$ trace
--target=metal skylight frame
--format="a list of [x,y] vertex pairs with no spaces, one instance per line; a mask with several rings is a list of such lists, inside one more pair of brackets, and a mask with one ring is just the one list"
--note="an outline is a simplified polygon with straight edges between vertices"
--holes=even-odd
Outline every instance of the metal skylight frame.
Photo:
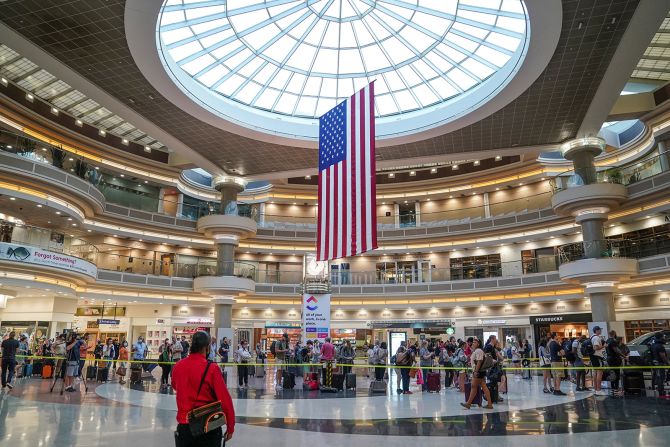
[[[168,0],[163,7],[157,28],[159,45],[164,57],[176,56],[172,61],[192,79],[212,93],[248,106],[272,113],[310,119],[316,118],[325,111],[318,105],[322,101],[334,104],[352,94],[355,89],[374,79],[378,80],[378,116],[392,116],[433,107],[474,90],[507,64],[516,64],[515,51],[491,41],[492,33],[516,40],[517,48],[524,40],[529,28],[521,0],[491,0],[484,2],[450,0],[430,1],[409,2],[397,0],[265,0],[228,10],[228,2],[222,0],[185,3],[181,0]],[[342,51],[341,45],[324,45],[324,38],[332,22],[338,25],[338,44],[342,41],[343,23],[361,22],[375,41],[360,46],[355,25],[351,27],[355,44],[343,49],[359,51],[364,71],[341,74],[339,60],[330,71],[315,66],[321,50]],[[294,53],[318,41],[307,70],[290,66],[289,62]],[[369,47],[377,47],[387,62],[385,67],[369,70],[362,52]],[[395,62],[383,43],[396,40],[413,55],[400,62]],[[294,43],[281,60],[271,57],[268,50],[282,39],[292,39]],[[442,30],[430,30],[413,20],[418,13],[433,18],[438,23],[451,22]],[[426,48],[418,49],[402,34],[407,28],[432,41]],[[274,32],[263,45],[254,48],[246,38],[264,28]],[[325,15],[335,5],[344,3],[356,12],[354,16],[339,18]],[[312,113],[299,112],[298,108],[303,98],[315,101]],[[402,82],[403,88],[390,88],[386,76],[395,72]],[[246,28],[236,29],[236,19],[249,14],[253,20]],[[305,89],[311,79],[320,79],[317,94],[306,94]],[[438,100],[429,102],[415,90],[426,87]],[[275,66],[269,77],[260,83],[254,79],[270,65]],[[453,27],[454,22],[480,31],[481,37]],[[294,77],[302,83],[299,94],[287,91]],[[202,60],[202,66],[194,73],[185,72],[184,66]],[[335,91],[324,93],[326,79],[335,79]],[[441,69],[432,62],[428,55],[452,66],[447,70]],[[213,82],[200,82],[213,70],[221,71]],[[497,65],[481,52],[505,58],[505,62]],[[387,96],[394,101],[395,108],[379,109]],[[320,21],[329,21],[317,36],[310,36]],[[447,83],[456,93],[434,86],[437,79]],[[415,105],[403,103],[398,97],[409,93]],[[433,73],[426,73],[416,66],[420,63],[426,63]],[[265,96],[274,99],[271,105],[258,103]],[[292,103],[291,112],[277,110],[278,105],[286,106]],[[348,90],[340,91],[344,79],[350,79]],[[304,27],[299,39],[289,33]],[[478,63],[487,68],[487,72],[475,72]],[[276,86],[270,85],[280,74],[283,81]],[[230,66],[225,63],[246,54],[243,58]],[[252,63],[256,66],[246,74],[240,73]],[[403,75],[399,70],[406,66],[412,70]],[[418,82],[407,79],[406,75],[416,75]],[[246,100],[240,97],[246,90],[251,92]],[[227,33],[219,40],[213,38],[220,33]],[[490,24],[475,17],[487,17]],[[388,35],[376,35],[383,28]],[[274,8],[284,8],[273,16]],[[224,53],[212,54],[229,46]],[[448,52],[462,59],[458,62]],[[464,67],[468,62],[473,68]]]

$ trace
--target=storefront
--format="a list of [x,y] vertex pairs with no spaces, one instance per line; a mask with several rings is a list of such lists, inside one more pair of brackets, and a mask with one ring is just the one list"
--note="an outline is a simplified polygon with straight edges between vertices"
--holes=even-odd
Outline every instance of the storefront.
[[212,318],[202,317],[192,317],[187,319],[179,318],[173,318],[172,336],[173,335],[180,338],[185,335],[187,339],[191,337],[195,333],[199,331],[210,333],[214,325],[214,322]]
[[374,340],[385,341],[387,342],[391,355],[396,352],[402,341],[411,344],[418,341],[427,340],[431,341],[446,340],[456,332],[456,321],[448,319],[441,320],[406,321],[372,321],[368,324],[372,330]]
[[302,327],[300,322],[280,321],[265,321],[265,327],[259,337],[262,349],[269,353],[272,342],[281,340],[284,333],[288,334],[290,344],[294,345],[301,340],[302,334]]
[[519,318],[493,319],[459,320],[459,324],[464,326],[463,338],[475,337],[485,341],[493,334],[505,345],[509,342],[520,344],[524,340],[528,340],[532,343],[532,339],[533,333],[528,316]]
[[88,306],[84,307],[78,307],[75,312],[75,316],[72,325],[72,329],[80,333],[89,333],[88,342],[89,351],[93,350],[97,341],[104,341],[109,338],[121,342],[127,339],[130,326],[130,319],[126,317],[126,308],[114,306]]
[[537,353],[537,343],[543,338],[547,337],[552,333],[556,333],[559,338],[566,338],[570,339],[584,335],[589,336],[588,323],[592,321],[592,317],[591,313],[577,313],[579,314],[548,315],[534,316],[530,317],[530,322],[533,326],[533,330],[535,339],[535,348]]
[[37,340],[49,333],[49,328],[50,322],[46,321],[2,321],[0,325],[0,340],[4,340],[10,332],[15,331],[17,340],[22,334],[27,334],[31,346],[35,345]]

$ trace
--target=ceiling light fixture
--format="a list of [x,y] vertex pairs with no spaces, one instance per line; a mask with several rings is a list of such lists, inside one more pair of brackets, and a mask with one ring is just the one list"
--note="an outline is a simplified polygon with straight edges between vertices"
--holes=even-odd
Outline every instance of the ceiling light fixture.
[[480,161],[479,160],[475,160],[473,163],[474,166],[478,166],[480,165]]
[[395,173],[389,173],[388,176],[388,178],[395,178]]

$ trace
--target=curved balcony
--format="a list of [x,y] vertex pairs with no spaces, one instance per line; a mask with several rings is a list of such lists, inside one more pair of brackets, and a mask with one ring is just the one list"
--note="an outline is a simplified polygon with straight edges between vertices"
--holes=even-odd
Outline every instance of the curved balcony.
[[582,284],[597,282],[617,282],[628,279],[638,273],[638,260],[628,256],[633,241],[615,240],[599,240],[595,241],[567,244],[559,247],[559,274],[561,279],[566,282]]
[[193,291],[212,296],[231,296],[236,297],[254,293],[255,289],[256,267],[254,264],[237,261],[232,262],[225,262],[218,265],[215,275],[205,275],[196,277],[193,282]]
[[255,221],[249,218],[235,214],[214,214],[201,217],[197,222],[197,230],[209,237],[219,240],[226,238],[237,240],[245,239],[256,234],[257,230],[257,225]]
[[576,215],[579,211],[592,208],[598,208],[604,213],[617,209],[627,199],[627,192],[622,171],[618,168],[593,169],[579,169],[560,174],[552,179],[550,183],[554,192],[552,199],[552,205],[556,213],[560,215]]

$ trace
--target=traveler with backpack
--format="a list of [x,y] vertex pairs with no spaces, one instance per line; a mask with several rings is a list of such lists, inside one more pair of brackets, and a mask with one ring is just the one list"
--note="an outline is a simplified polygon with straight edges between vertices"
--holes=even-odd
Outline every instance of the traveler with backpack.
[[175,363],[181,360],[182,358],[183,350],[183,346],[177,337],[173,337],[171,347],[172,362]]
[[582,334],[580,338],[575,338],[572,343],[571,350],[572,354],[574,358],[574,366],[576,370],[576,391],[590,391],[590,389],[586,387],[586,372],[584,368],[585,364],[584,361],[584,357],[582,353],[582,344],[586,339],[586,335]]
[[593,334],[587,343],[585,343],[586,353],[584,353],[585,356],[589,355],[591,366],[595,368],[593,374],[593,380],[595,392],[595,395],[608,395],[601,390],[601,386],[604,370],[601,368],[605,366],[605,344],[601,334],[602,329],[598,326],[593,327],[594,336]]
[[480,387],[488,404],[485,408],[488,409],[493,409],[492,401],[490,392],[485,382],[486,374],[493,365],[494,361],[493,357],[489,354],[485,354],[480,345],[481,342],[477,339],[473,339],[472,347],[473,351],[471,357],[472,373],[472,377],[470,393],[467,402],[460,404],[467,409],[470,409],[473,402],[477,396]]
[[280,390],[282,386],[282,382],[283,372],[282,365],[286,364],[286,354],[289,350],[289,341],[288,334],[284,333],[280,340],[272,342],[270,349],[275,358],[275,363],[277,368],[276,379],[276,388]]
[[434,358],[434,353],[431,352],[428,346],[428,340],[423,340],[420,347],[419,352],[419,365],[422,370],[423,382],[422,387],[422,391],[427,391],[428,387],[427,382],[428,373],[432,371],[432,369]]
[[459,388],[459,391],[464,392],[464,385],[466,377],[465,367],[466,367],[468,360],[467,356],[465,352],[466,343],[460,339],[451,360],[453,367],[462,369],[455,370],[455,375],[454,386]]
[[[652,364],[655,366],[666,366],[670,365],[670,361],[665,348],[665,343],[666,341],[663,332],[659,332],[654,335],[654,342],[651,344],[650,349],[652,357]],[[653,382],[659,397],[666,398],[670,397],[670,395],[665,391],[664,387],[667,370],[665,369],[655,368],[653,371]]]
[[547,348],[547,338],[542,338],[539,343],[538,351],[540,368],[542,368],[543,374],[543,393],[550,393],[553,391],[553,387],[551,387],[551,360],[549,352]]
[[238,383],[239,389],[244,389],[248,388],[248,376],[250,372],[248,365],[251,361],[251,355],[248,349],[248,343],[246,340],[242,340],[239,348],[235,353],[235,360],[238,365]]
[[610,374],[611,378],[610,380],[612,392],[616,395],[622,395],[624,391],[619,388],[620,383],[621,367],[623,366],[624,356],[621,351],[616,331],[612,330],[609,333],[610,338],[606,342],[606,357],[608,366],[612,367]]
[[346,340],[344,345],[340,349],[338,357],[338,361],[343,364],[343,373],[345,376],[352,371],[352,366],[346,366],[353,364],[355,357],[355,349],[351,346],[351,342],[348,340]]
[[386,370],[386,365],[388,354],[387,346],[386,342],[382,342],[379,347],[374,354],[373,359],[375,367],[375,380],[382,381],[384,377]]
[[170,382],[169,379],[170,374],[172,365],[171,362],[171,348],[170,341],[167,337],[162,344],[159,349],[159,360],[162,372],[161,381],[161,389],[164,389],[168,387]]
[[554,387],[553,394],[555,395],[562,396],[566,395],[560,390],[562,371],[566,370],[562,358],[565,353],[561,345],[558,341],[556,333],[551,333],[551,337],[547,347],[548,351],[549,351],[551,370],[554,380]]
[[575,358],[572,354],[572,340],[567,338],[563,338],[561,345],[564,353],[564,366],[566,366],[564,377],[567,381],[569,379],[573,382],[575,382],[574,365]]
[[410,379],[410,368],[414,363],[415,359],[411,349],[406,348],[405,342],[401,342],[401,345],[398,349],[395,355],[396,359],[396,363],[402,379],[402,394],[408,395],[413,394],[409,389]]

